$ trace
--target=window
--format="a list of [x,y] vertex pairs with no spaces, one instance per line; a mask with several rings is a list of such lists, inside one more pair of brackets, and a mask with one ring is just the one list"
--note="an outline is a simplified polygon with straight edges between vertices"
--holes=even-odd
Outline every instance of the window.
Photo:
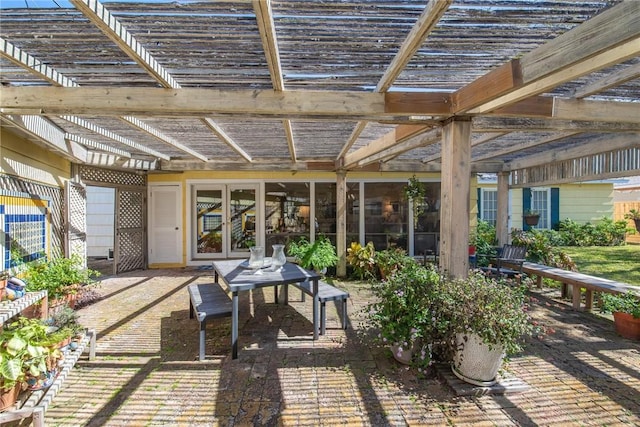
[[530,209],[540,214],[538,225],[537,225],[532,228],[545,229],[550,228],[550,193],[549,189],[531,189]]
[[497,217],[497,190],[487,189],[482,189],[481,198],[481,205],[480,218],[494,226],[496,225]]

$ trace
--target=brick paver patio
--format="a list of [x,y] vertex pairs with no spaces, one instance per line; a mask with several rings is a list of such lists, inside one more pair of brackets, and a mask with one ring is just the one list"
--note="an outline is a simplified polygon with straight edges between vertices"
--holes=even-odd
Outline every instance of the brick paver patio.
[[47,426],[133,426],[177,425],[186,426],[321,425],[388,426],[421,425],[601,425],[640,425],[640,343],[616,337],[611,321],[592,314],[573,312],[567,304],[553,300],[554,292],[540,296],[533,314],[556,331],[543,340],[532,340],[525,353],[511,359],[507,370],[530,386],[528,390],[516,393],[460,396],[439,376],[418,379],[414,370],[397,364],[386,350],[373,347],[362,332],[360,310],[370,296],[367,284],[348,282],[350,329],[341,331],[336,306],[327,304],[327,334],[314,342],[312,338],[310,298],[303,303],[296,300],[297,291],[292,290],[290,306],[274,305],[272,289],[264,289],[241,295],[239,360],[230,359],[230,319],[209,322],[206,362],[198,362],[197,320],[189,319],[186,284],[211,282],[211,272],[193,269],[136,271],[103,280],[100,289],[104,299],[79,311],[84,325],[97,331],[97,359],[91,362],[83,357],[46,413]]

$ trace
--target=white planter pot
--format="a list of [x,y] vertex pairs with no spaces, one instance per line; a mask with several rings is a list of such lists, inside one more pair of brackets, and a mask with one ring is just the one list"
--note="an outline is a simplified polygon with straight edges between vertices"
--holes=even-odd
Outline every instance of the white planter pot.
[[[474,334],[456,334],[456,342],[458,350],[455,355],[452,370],[455,375],[462,380],[471,384],[481,386],[491,386],[497,382],[496,376],[501,366],[505,354],[502,346],[494,346],[490,350],[488,345],[484,344],[480,338]],[[464,339],[465,335],[467,338],[466,342]]]

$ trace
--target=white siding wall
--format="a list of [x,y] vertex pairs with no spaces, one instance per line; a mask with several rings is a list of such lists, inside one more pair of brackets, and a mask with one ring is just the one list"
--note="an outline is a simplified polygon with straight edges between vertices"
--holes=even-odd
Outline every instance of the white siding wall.
[[107,257],[109,249],[113,249],[114,245],[114,232],[115,190],[111,188],[97,187],[87,186],[87,255],[90,257]]

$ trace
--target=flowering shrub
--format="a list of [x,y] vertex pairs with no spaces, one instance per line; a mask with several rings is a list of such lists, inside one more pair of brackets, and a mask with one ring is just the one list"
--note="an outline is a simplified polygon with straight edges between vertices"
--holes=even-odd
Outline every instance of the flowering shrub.
[[365,313],[371,327],[376,328],[379,332],[379,343],[390,346],[396,345],[400,346],[401,350],[415,349],[413,364],[422,366],[431,364],[431,356],[428,346],[433,338],[427,335],[433,328],[425,326],[432,322],[433,317],[431,313],[434,285],[440,281],[440,276],[435,268],[427,268],[417,264],[411,257],[406,257],[406,262],[387,279],[373,284],[372,291],[377,300],[365,307]]
[[544,327],[535,324],[529,314],[529,299],[526,293],[526,287],[489,278],[480,272],[471,272],[467,279],[448,279],[434,267],[424,267],[414,262],[407,262],[386,280],[374,283],[372,290],[377,300],[365,307],[365,313],[370,326],[378,331],[379,342],[384,345],[400,347],[399,352],[409,349],[414,349],[412,364],[420,369],[427,367],[435,360],[451,363],[458,348],[455,339],[457,333],[469,334],[475,332],[488,346],[501,345],[508,356],[521,351],[526,336],[542,336],[545,332]]
[[466,279],[455,279],[447,280],[445,285],[440,289],[436,314],[440,330],[446,340],[444,343],[447,357],[451,356],[455,348],[454,340],[457,333],[474,333],[481,337],[483,342],[490,346],[501,345],[507,355],[514,354],[522,351],[522,345],[526,336],[531,336],[536,331],[528,312],[528,299],[525,292],[527,287],[507,284],[487,277],[481,273],[475,271]]

